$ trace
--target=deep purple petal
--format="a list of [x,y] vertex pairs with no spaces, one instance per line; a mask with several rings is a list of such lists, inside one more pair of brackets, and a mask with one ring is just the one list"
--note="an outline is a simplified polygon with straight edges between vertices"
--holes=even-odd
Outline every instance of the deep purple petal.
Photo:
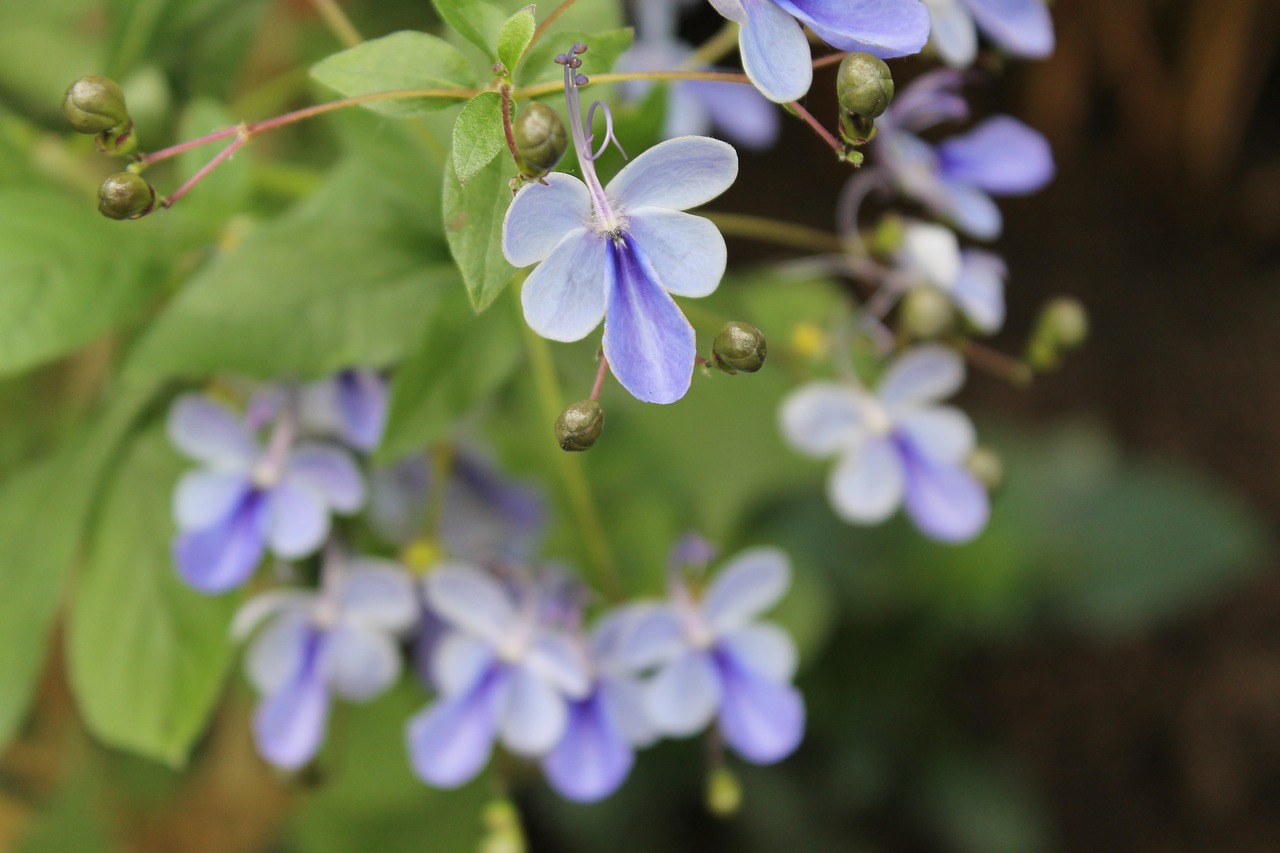
[[989,497],[977,478],[959,463],[942,461],[931,458],[910,440],[900,440],[896,443],[901,448],[906,474],[905,505],[908,513],[920,530],[930,537],[943,542],[960,543],[973,539],[983,530],[989,517]]
[[262,528],[265,503],[261,492],[251,491],[246,494],[234,511],[221,522],[208,528],[181,533],[174,542],[173,554],[179,573],[185,582],[199,591],[210,594],[221,593],[243,584],[252,574],[263,554],[265,546]]
[[724,691],[718,719],[726,743],[746,759],[754,763],[767,764],[780,760],[794,751],[803,737],[805,714],[803,699],[795,688],[788,684],[768,679],[731,653],[721,650],[714,657]]
[[610,795],[623,783],[634,762],[633,751],[609,716],[599,694],[595,692],[583,700],[571,703],[569,710],[569,720],[564,734],[557,746],[542,759],[542,767],[549,783],[565,798],[579,802],[594,802]]
[[268,696],[255,713],[253,728],[259,751],[272,765],[291,770],[301,767],[313,758],[323,738],[329,709],[330,699],[323,675],[322,659],[325,655],[325,636],[312,630],[309,637],[297,671],[278,691]]
[[1044,136],[1022,122],[1009,116],[999,115],[983,121],[967,133],[945,140],[936,147],[943,176],[955,182],[969,184],[996,195],[1020,195],[1037,191],[1051,181],[1055,172],[1052,150]]
[[407,729],[407,739],[411,762],[416,775],[429,784],[444,788],[456,788],[471,780],[487,763],[497,731],[498,719],[506,688],[507,672],[504,668],[495,666],[468,691],[456,696],[438,700],[410,720]]
[[607,269],[610,276],[603,348],[613,374],[624,388],[639,400],[656,403],[672,403],[684,396],[690,386],[696,354],[694,330],[669,294],[662,288],[648,260],[634,242],[624,237],[621,241],[607,240]]
[[930,21],[927,9],[920,0],[774,0],[778,5],[797,17],[827,43],[844,50],[869,52],[883,58],[899,57],[919,52],[925,44],[929,35]]
[[1054,31],[1051,17],[1044,0],[966,0],[981,29],[994,41],[1011,53],[1028,58],[1042,58],[1051,54],[1054,48]]

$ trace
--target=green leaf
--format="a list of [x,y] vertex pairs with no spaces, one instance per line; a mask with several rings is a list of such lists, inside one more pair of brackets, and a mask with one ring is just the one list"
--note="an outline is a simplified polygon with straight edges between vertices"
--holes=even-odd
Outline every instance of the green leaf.
[[481,50],[491,60],[498,58],[493,49],[495,42],[506,18],[506,14],[499,8],[485,0],[433,0],[433,4],[441,17],[451,28]]
[[506,146],[502,114],[501,94],[494,92],[485,92],[477,96],[466,104],[454,125],[452,147],[452,163],[458,182],[465,183],[494,159]]
[[511,72],[517,67],[536,30],[535,7],[531,5],[520,10],[507,19],[498,35],[497,50],[497,59]]
[[57,454],[30,465],[5,479],[0,489],[0,563],[4,568],[4,591],[0,598],[0,750],[12,739],[28,705],[44,657],[46,642],[57,608],[64,577],[73,560],[99,490],[99,484],[121,440],[155,390],[149,387],[121,392],[88,433],[64,447]]
[[195,276],[158,317],[136,346],[128,370],[152,375],[198,375],[225,370],[263,379],[285,375],[320,376],[351,365],[380,366],[399,360],[412,345],[439,293],[456,285],[456,277],[443,256],[443,247],[432,243],[419,232],[415,210],[360,163],[351,163],[337,171],[320,192],[284,217],[257,229]]
[[459,420],[487,398],[512,374],[520,360],[522,341],[519,320],[514,311],[496,309],[477,316],[472,312],[460,288],[451,292],[434,314],[421,348],[407,359],[395,373],[387,430],[378,455],[384,460],[393,460],[433,442],[446,435]]
[[157,233],[151,222],[110,222],[96,212],[90,200],[72,201],[48,191],[31,188],[0,189],[0,374],[18,372],[65,354],[89,342],[136,313],[164,282],[155,260],[163,256],[164,246],[148,246],[147,235]]
[[105,496],[103,509],[95,528],[86,570],[77,590],[68,630],[68,667],[73,692],[88,729],[105,743],[174,765],[183,762],[192,741],[203,729],[219,694],[233,651],[228,631],[237,596],[208,597],[191,590],[179,580],[170,553],[172,491],[185,464],[169,446],[162,430],[155,428],[135,440]]
[[[468,61],[457,49],[440,38],[421,32],[401,31],[357,46],[330,56],[312,66],[310,73],[315,80],[348,97],[398,90],[421,89],[464,89],[475,87],[475,77]],[[363,104],[366,108],[385,115],[397,117],[411,116],[445,108],[469,96],[461,95],[455,99],[447,97],[390,99]]]
[[486,309],[511,281],[515,269],[505,260],[501,246],[503,219],[512,199],[505,160],[495,159],[464,185],[460,184],[451,161],[444,178],[443,201],[446,238],[464,282],[473,307],[477,313]]
[[590,75],[610,72],[619,57],[631,46],[635,32],[629,28],[587,34],[579,31],[558,32],[551,38],[545,37],[540,39],[537,45],[527,52],[517,74],[518,86],[528,86],[560,80],[563,76],[563,68],[554,62],[555,57],[578,41],[588,45],[588,52],[581,57],[583,62],[581,72]]

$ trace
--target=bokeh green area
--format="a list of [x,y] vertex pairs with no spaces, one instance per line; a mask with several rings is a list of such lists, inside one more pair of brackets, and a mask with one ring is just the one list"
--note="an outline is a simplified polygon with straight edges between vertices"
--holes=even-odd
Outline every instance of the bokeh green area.
[[[785,449],[775,421],[782,396],[823,369],[793,341],[805,323],[822,329],[848,299],[841,283],[798,278],[769,262],[795,253],[733,241],[730,274],[715,296],[685,305],[704,349],[726,318],[752,321],[770,337],[770,363],[756,376],[696,373],[689,397],[672,407],[645,406],[606,386],[606,437],[587,455],[565,459],[552,440],[544,398],[551,382],[562,404],[586,395],[594,374],[594,343],[543,344],[529,338],[510,287],[476,318],[446,239],[447,154],[457,107],[403,120],[351,110],[257,139],[172,209],[133,223],[106,222],[94,209],[97,184],[118,168],[60,123],[63,89],[80,74],[108,73],[123,83],[145,150],[331,97],[305,70],[342,47],[310,2],[298,0],[48,0],[0,7],[0,743],[0,848],[22,851],[474,851],[487,802],[506,791],[520,806],[532,850],[928,850],[991,853],[1055,849],[1060,810],[1003,742],[962,710],[975,663],[1055,643],[1128,644],[1202,612],[1265,568],[1273,551],[1270,520],[1193,453],[1154,452],[1120,439],[1093,389],[1071,380],[1072,365],[1036,381],[1080,390],[1067,415],[1029,417],[1017,388],[983,389],[974,407],[981,438],[1004,462],[989,530],[961,548],[930,543],[901,518],[871,530],[839,523],[823,498],[826,469]],[[706,810],[707,745],[699,740],[664,744],[643,753],[631,780],[608,802],[586,807],[560,801],[526,764],[501,756],[490,773],[458,792],[429,791],[410,774],[402,726],[428,697],[411,676],[387,697],[337,711],[321,758],[300,775],[275,774],[254,755],[247,728],[253,702],[226,627],[240,597],[203,598],[180,585],[169,562],[170,494],[183,465],[158,429],[169,399],[219,373],[259,379],[313,377],[353,364],[392,369],[394,402],[383,462],[440,441],[486,446],[514,475],[543,485],[555,511],[544,554],[596,578],[607,563],[630,595],[659,595],[669,548],[685,531],[701,531],[729,554],[749,544],[775,543],[793,556],[794,586],[774,615],[798,641],[809,720],[804,746],[776,768],[728,762],[743,787],[743,806],[728,818]],[[365,0],[342,5],[366,38],[407,29],[444,33],[431,6],[421,0]],[[803,193],[757,156],[716,210],[751,210]],[[566,32],[612,32],[624,22],[617,2],[581,0],[558,25]],[[617,116],[629,152],[655,140],[662,104],[655,97]],[[603,555],[565,489],[565,464],[587,480],[606,539]],[[146,173],[167,192],[206,162],[199,151]],[[792,134],[770,158],[816,156]],[[487,60],[461,37],[446,35],[483,75]]]

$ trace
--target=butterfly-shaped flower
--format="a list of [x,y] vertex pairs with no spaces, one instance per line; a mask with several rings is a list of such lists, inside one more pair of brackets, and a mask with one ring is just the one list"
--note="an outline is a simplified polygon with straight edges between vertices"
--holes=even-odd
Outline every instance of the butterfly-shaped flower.
[[904,226],[902,243],[895,255],[896,266],[914,286],[935,288],[945,294],[979,331],[989,334],[999,330],[1005,318],[1004,282],[1007,272],[1004,262],[999,256],[986,251],[961,248],[954,232],[945,226],[917,221],[908,221]]
[[944,62],[953,67],[966,67],[972,64],[977,54],[977,36],[979,30],[999,46],[1013,55],[1026,58],[1045,58],[1053,52],[1055,39],[1052,21],[1045,0],[924,0],[929,9],[932,26],[930,41]]

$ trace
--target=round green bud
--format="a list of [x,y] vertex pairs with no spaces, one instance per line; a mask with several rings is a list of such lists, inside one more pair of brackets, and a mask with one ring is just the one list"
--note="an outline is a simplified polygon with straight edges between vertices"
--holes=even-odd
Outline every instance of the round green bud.
[[564,123],[554,109],[540,102],[533,102],[524,107],[513,124],[513,135],[521,167],[524,173],[533,177],[541,177],[552,170],[567,150],[568,139]]
[[735,321],[725,325],[713,342],[713,361],[718,368],[731,375],[740,372],[753,373],[761,368],[767,358],[767,343],[762,331],[745,322]]
[[840,66],[837,79],[837,94],[841,108],[846,112],[859,117],[873,119],[884,113],[894,95],[894,82],[889,68],[884,61],[868,53],[856,52],[845,57]]
[[1085,308],[1078,300],[1068,297],[1056,297],[1048,302],[1043,309],[1041,322],[1060,347],[1073,348],[1082,344],[1088,336],[1088,316]]
[[136,219],[151,212],[156,204],[156,194],[154,189],[143,177],[131,172],[119,172],[108,177],[101,186],[99,192],[99,211],[106,217],[119,220]]
[[948,329],[953,322],[955,313],[951,302],[945,294],[935,287],[925,286],[911,289],[903,298],[901,316],[903,329],[915,339],[932,339],[937,337]]
[[979,446],[972,451],[966,461],[967,468],[989,492],[993,492],[1000,488],[1004,481],[1004,467],[1001,457],[994,451],[988,448]]
[[72,127],[80,133],[97,134],[128,124],[130,120],[122,89],[114,80],[99,76],[85,76],[72,83],[65,93],[63,104],[63,114]]
[[587,450],[592,447],[602,432],[605,414],[596,400],[582,400],[566,408],[555,422],[555,434],[560,447],[566,451],[574,452]]
[[510,800],[504,798],[494,800],[487,804],[482,814],[482,820],[488,832],[479,845],[480,853],[525,853],[527,847],[518,810]]
[[728,768],[721,766],[712,770],[707,778],[706,803],[708,810],[717,817],[729,817],[738,812],[742,804],[743,794],[740,782]]

